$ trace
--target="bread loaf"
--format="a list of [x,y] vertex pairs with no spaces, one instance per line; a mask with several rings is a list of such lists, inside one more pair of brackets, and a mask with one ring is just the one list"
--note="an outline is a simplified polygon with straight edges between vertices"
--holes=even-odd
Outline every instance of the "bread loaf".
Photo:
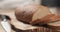
[[[48,28],[52,28],[52,29],[60,29],[60,25],[58,23],[60,23],[59,19],[60,20],[60,16],[58,15],[52,14],[47,7],[44,6],[41,6],[41,5],[27,5],[27,6],[19,7],[16,9],[15,14],[17,19],[20,21],[24,22],[24,23],[29,23],[34,25],[34,24],[39,24],[40,25],[40,24],[47,24],[48,25]],[[57,23],[57,24],[56,24]]]
[[36,20],[39,19],[40,19],[45,16],[49,14],[51,14],[51,13],[47,7],[39,5],[28,5],[24,6],[22,8],[22,6],[17,8],[15,12],[16,18],[21,21],[25,23],[31,23],[31,22]]

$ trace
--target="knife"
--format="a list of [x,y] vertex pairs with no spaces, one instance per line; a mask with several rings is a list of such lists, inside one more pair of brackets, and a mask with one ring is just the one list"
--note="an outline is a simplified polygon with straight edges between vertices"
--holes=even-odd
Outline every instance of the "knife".
[[11,32],[11,28],[10,25],[7,20],[9,19],[7,18],[8,16],[6,18],[6,15],[0,15],[1,21],[2,19],[1,24],[3,28],[4,28],[6,32]]

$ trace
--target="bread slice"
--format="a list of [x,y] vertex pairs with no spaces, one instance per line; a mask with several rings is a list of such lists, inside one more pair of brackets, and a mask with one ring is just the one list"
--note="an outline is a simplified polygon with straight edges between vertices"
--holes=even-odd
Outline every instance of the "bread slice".
[[60,31],[60,21],[55,21],[57,22],[48,23],[48,27],[53,29],[58,30]]
[[[59,30],[60,32],[60,15],[55,15],[51,17],[46,19],[45,17],[45,21],[43,20],[45,24],[47,23],[47,26],[45,25],[47,28],[56,29],[54,30]],[[46,22],[46,21],[47,21],[48,22]]]
[[40,18],[42,19],[38,19],[34,21],[32,21],[32,24],[36,25],[35,24],[43,25],[49,23],[56,22],[57,20],[57,23],[60,19],[60,15],[52,14],[48,14],[50,15],[45,15],[47,16]]
[[40,5],[28,5],[24,6],[22,8],[22,6],[17,8],[15,12],[16,17],[19,21],[20,20],[25,23],[31,23],[31,22],[41,18],[49,14],[51,14],[51,13],[47,7]]

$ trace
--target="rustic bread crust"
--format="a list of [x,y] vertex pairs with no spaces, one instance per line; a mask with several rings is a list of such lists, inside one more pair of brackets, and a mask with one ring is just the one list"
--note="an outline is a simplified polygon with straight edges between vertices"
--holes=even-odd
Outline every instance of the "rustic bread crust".
[[[34,14],[38,11],[45,11],[43,10],[48,11],[47,14],[50,14],[51,13],[48,8],[40,5],[26,5],[28,6],[18,7],[15,12],[16,18],[20,21],[24,22],[25,23],[30,23],[30,22],[35,20],[33,20]],[[41,18],[41,17],[40,16],[40,18]],[[38,19],[39,19],[39,18],[38,17]],[[37,19],[36,18],[36,20],[37,20]]]

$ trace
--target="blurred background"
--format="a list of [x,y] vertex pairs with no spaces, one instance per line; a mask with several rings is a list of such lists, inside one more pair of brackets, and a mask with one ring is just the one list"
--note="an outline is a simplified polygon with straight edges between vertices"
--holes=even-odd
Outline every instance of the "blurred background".
[[[0,14],[9,14],[9,12],[15,11],[16,6],[17,7],[26,5],[31,4],[35,4],[42,5],[48,7],[50,11],[54,14],[59,14],[60,16],[60,5],[58,1],[56,0],[0,0]],[[33,31],[44,32],[60,32],[60,31],[57,31],[55,30],[42,27],[40,27],[37,29]],[[0,30],[4,32],[4,28],[3,30],[0,24]],[[7,13],[3,13],[6,12],[7,11]],[[10,13],[10,15],[11,15],[11,14]],[[60,1],[60,0],[59,0],[59,1]]]
[[[0,0],[0,9],[6,9],[4,10],[9,9],[14,9],[18,6],[23,6],[29,4],[37,4],[49,7],[49,8],[52,12],[52,13],[58,14],[56,13],[60,14],[59,11],[60,13],[59,9],[60,11],[60,1],[59,3],[60,0]],[[52,11],[52,10],[53,10],[54,11]]]

